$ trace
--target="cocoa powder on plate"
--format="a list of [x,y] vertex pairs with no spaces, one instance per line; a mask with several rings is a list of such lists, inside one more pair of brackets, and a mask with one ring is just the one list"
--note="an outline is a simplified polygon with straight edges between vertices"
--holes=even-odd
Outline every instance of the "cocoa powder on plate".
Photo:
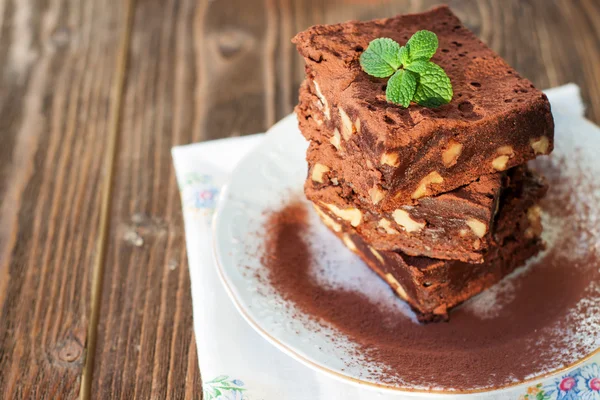
[[499,308],[493,318],[482,318],[467,307],[460,307],[452,312],[449,323],[419,325],[395,308],[372,300],[359,291],[331,287],[317,280],[311,270],[319,262],[320,256],[314,253],[309,240],[308,210],[304,202],[291,202],[270,214],[264,228],[264,252],[261,259],[270,285],[284,299],[310,318],[332,327],[358,346],[361,358],[383,367],[379,381],[409,387],[466,390],[501,386],[555,369],[571,362],[576,352],[586,354],[591,350],[578,341],[577,332],[588,323],[587,314],[597,303],[582,301],[595,294],[590,291],[590,282],[600,282],[598,253],[592,250],[574,255],[572,250],[574,238],[593,235],[588,232],[581,211],[570,192],[573,182],[562,182],[550,172],[551,192],[542,205],[547,213],[566,222],[557,240],[547,253],[532,265],[507,281],[511,284],[510,300]]

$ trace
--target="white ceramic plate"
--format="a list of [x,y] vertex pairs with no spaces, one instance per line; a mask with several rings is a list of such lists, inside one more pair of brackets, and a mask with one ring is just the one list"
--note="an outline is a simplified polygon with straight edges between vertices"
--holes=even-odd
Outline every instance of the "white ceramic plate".
[[[430,386],[426,387],[399,380],[392,384],[381,380],[381,366],[355,355],[359,348],[332,327],[324,329],[280,296],[264,278],[260,256],[264,240],[260,234],[268,212],[279,208],[289,199],[303,199],[303,184],[306,177],[305,151],[308,145],[298,130],[295,115],[290,115],[274,126],[266,136],[264,142],[239,164],[233,174],[230,182],[222,192],[215,219],[215,253],[220,276],[231,298],[245,319],[264,337],[280,349],[308,366],[350,383],[371,386],[382,390],[407,393],[450,393],[452,389],[436,387],[434,379]],[[321,272],[314,271],[326,284],[359,291],[376,300],[390,304],[410,319],[411,313],[407,306],[395,297],[385,284],[348,250],[322,225],[316,215],[310,214],[310,229],[313,237],[312,246],[324,256],[320,263]],[[592,177],[600,176],[600,163],[596,161],[596,155],[600,150],[600,129],[585,119],[556,115],[557,128],[554,157],[566,156]],[[555,376],[573,371],[585,364],[599,363],[600,331],[596,337],[589,337],[590,351],[584,356],[569,360],[562,366],[540,366],[539,371],[527,379],[494,388],[476,386],[463,392],[477,392],[493,390],[493,393],[517,394],[538,381],[551,382]],[[600,203],[586,206],[600,208]],[[558,229],[546,229],[554,233]],[[545,224],[555,222],[544,220]]]

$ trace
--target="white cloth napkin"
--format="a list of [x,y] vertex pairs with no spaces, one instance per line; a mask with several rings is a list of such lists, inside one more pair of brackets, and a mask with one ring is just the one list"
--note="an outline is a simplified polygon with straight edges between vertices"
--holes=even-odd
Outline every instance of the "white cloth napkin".
[[[424,395],[382,393],[370,388],[349,384],[313,370],[299,363],[270,344],[251,328],[238,313],[222,286],[213,263],[211,220],[218,194],[238,161],[261,141],[263,134],[212,141],[173,148],[172,153],[182,200],[192,293],[194,325],[205,399],[297,400],[342,399],[394,399],[420,397]],[[569,84],[546,91],[555,113],[583,116],[584,108],[578,86]],[[491,399],[518,398],[520,393],[514,392],[515,396],[505,394],[484,396]],[[484,398],[479,394],[467,396],[444,396],[444,398]]]

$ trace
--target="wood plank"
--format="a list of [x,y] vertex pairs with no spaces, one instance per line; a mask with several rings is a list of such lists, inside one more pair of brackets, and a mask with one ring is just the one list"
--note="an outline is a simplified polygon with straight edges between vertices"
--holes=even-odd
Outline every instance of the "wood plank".
[[80,378],[84,366],[90,301],[90,284],[98,224],[99,197],[97,187],[102,178],[109,96],[114,72],[116,47],[122,28],[122,7],[109,0],[98,0],[82,3],[76,0],[38,2],[30,0],[1,2],[0,14],[0,322],[0,399],[43,398],[74,398],[78,395]]
[[[592,0],[582,0],[573,2],[564,1],[560,3],[560,9],[558,15],[553,15],[552,21],[547,24],[547,30],[553,33],[553,39],[561,38],[563,45],[556,49],[549,45],[548,54],[554,56],[552,63],[559,65],[559,79],[566,78],[579,84],[588,107],[586,116],[600,125],[600,2]],[[569,26],[565,36],[561,36],[560,29]]]
[[[137,3],[133,32],[120,138],[105,274],[92,393],[100,393],[102,398],[200,398],[200,383],[192,332],[189,284],[179,200],[169,150],[172,145],[263,131],[275,121],[290,112],[296,102],[296,91],[303,77],[303,63],[289,41],[293,34],[313,24],[388,16],[396,13],[421,11],[439,2],[435,0],[408,1],[310,0],[232,0],[225,2],[182,0],[144,0]],[[571,1],[520,0],[458,0],[449,2],[466,24],[526,76],[542,87],[574,81],[580,83],[587,99],[598,99],[597,84],[587,84],[589,79],[596,79],[596,72],[586,64],[597,60],[588,53],[595,43],[598,23],[596,2],[584,0],[570,8]],[[600,102],[590,108],[589,115],[597,121]],[[577,36],[591,36],[578,46],[571,45]],[[581,60],[580,65],[573,65],[572,60]]]
[[203,140],[260,132],[275,122],[274,102],[275,98],[275,83],[277,72],[270,61],[275,57],[277,40],[276,29],[278,22],[273,12],[275,8],[272,0],[231,0],[226,3],[208,2],[205,9],[198,11],[198,34],[197,71],[200,77],[197,88],[200,95],[197,105],[200,110],[197,132]]
[[201,113],[196,103],[201,89],[195,50],[196,20],[204,8],[194,0],[172,1],[149,0],[137,2],[132,30],[128,71],[123,101],[121,126],[114,181],[109,239],[106,258],[92,393],[100,393],[100,398],[145,399],[200,398],[200,384],[195,344],[193,338],[189,275],[185,250],[179,197],[169,149],[174,145],[201,140],[200,133],[193,128]]

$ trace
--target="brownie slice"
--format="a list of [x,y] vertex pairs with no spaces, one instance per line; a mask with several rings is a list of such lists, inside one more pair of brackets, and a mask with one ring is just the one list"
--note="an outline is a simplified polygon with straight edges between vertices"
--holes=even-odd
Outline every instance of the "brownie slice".
[[368,245],[362,237],[351,230],[347,231],[320,208],[315,205],[316,210],[326,225],[342,239],[346,246],[356,253],[379,275],[390,285],[401,298],[408,302],[415,311],[420,321],[425,322],[447,319],[449,310],[491,286],[543,249],[543,243],[540,238],[542,230],[539,207],[536,202],[545,194],[547,187],[531,174],[523,174],[520,179],[514,179],[503,195],[495,235],[495,245],[490,247],[481,264],[474,264],[457,261],[440,260],[426,257],[412,257],[401,252],[379,251]]
[[[307,90],[315,97],[314,112],[302,107],[296,108],[300,122],[310,120],[320,129],[305,131],[301,122],[300,127],[307,139],[330,145],[341,154],[347,167],[340,170],[346,181],[352,183],[354,190],[364,197],[375,188],[384,194],[378,205],[388,212],[423,197],[449,191],[472,182],[483,175],[505,170],[552,151],[554,126],[549,103],[545,95],[519,74],[464,26],[448,7],[441,6],[424,13],[363,22],[355,21],[332,25],[314,26],[296,36],[293,40],[306,62]],[[431,60],[444,69],[452,81],[454,96],[449,104],[433,109],[413,105],[405,109],[387,102],[385,98],[386,80],[372,77],[361,70],[359,56],[372,40],[379,37],[390,37],[402,45],[417,31],[427,29],[437,33],[440,47]]]
[[[319,207],[333,219],[344,226],[345,232],[354,231],[376,250],[401,251],[409,255],[478,263],[483,262],[485,251],[494,243],[493,234],[494,217],[497,211],[501,190],[509,181],[509,177],[504,173],[486,175],[471,184],[437,196],[422,198],[416,204],[401,206],[392,212],[370,210],[368,201],[355,193],[332,171],[321,173],[319,164],[309,164],[309,178],[305,184],[305,192],[308,199]],[[525,173],[525,169],[517,167],[515,171],[511,170],[511,175]]]

